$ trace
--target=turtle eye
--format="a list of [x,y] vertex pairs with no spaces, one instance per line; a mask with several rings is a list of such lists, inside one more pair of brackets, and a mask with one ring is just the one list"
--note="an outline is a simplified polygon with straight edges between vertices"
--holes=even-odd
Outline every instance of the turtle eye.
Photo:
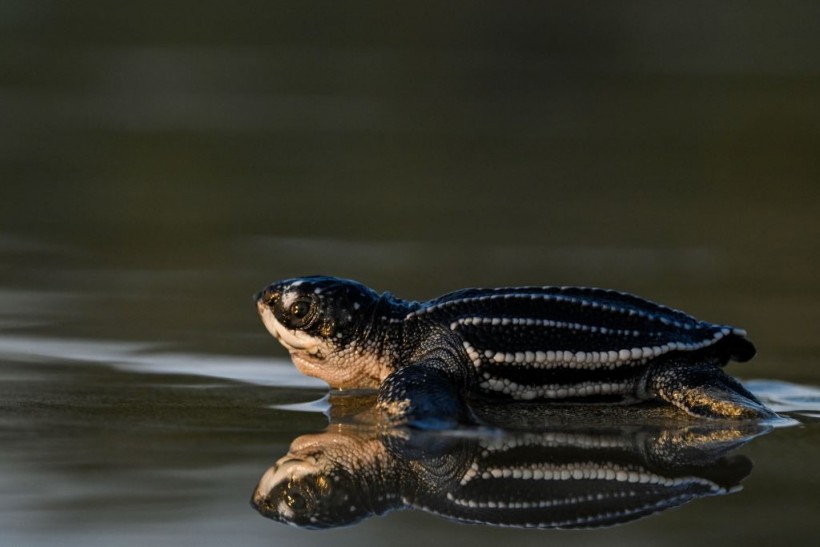
[[290,305],[289,309],[289,313],[292,319],[296,322],[301,322],[309,316],[312,308],[312,301],[308,299],[300,299]]
[[300,490],[295,490],[290,492],[285,495],[285,500],[288,506],[295,511],[303,511],[307,508],[308,504],[307,499]]

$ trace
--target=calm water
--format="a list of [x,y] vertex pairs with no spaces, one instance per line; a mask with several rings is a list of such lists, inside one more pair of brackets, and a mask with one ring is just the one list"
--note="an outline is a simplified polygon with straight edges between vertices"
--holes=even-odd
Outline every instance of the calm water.
[[[443,10],[419,4],[403,9],[329,3],[298,7],[253,1],[218,5],[129,3],[115,8],[93,1],[70,4],[6,2],[0,8],[0,474],[0,545],[244,545],[509,544],[802,544],[816,542],[820,462],[820,219],[820,13],[814,3],[678,6],[667,3],[578,6],[556,3],[511,9],[507,4],[468,3]],[[555,425],[517,433],[474,432],[429,439],[386,435],[356,424],[361,402],[338,398],[328,405],[322,383],[298,375],[258,319],[249,295],[275,279],[313,273],[351,277],[406,298],[426,299],[460,287],[523,284],[595,285],[624,289],[681,308],[707,320],[744,326],[760,351],[754,361],[727,369],[794,423],[771,430],[712,429],[654,418]],[[315,440],[319,448],[351,442],[385,458],[385,469],[434,468],[440,460],[481,468],[498,453],[498,467],[524,462],[545,468],[556,462],[619,462],[639,473],[699,486],[678,496],[658,494],[660,513],[620,526],[588,530],[531,530],[456,523],[432,512],[460,518],[435,492],[401,480],[349,487],[395,495],[412,507],[324,533],[299,529],[265,519],[249,503],[260,478],[279,460]],[[696,459],[683,470],[675,453]],[[518,454],[499,449],[509,445],[530,447]],[[678,451],[649,449],[673,441]]]

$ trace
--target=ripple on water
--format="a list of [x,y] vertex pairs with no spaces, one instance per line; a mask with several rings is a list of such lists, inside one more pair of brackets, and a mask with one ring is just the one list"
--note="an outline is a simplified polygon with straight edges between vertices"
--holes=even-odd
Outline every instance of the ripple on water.
[[206,354],[176,353],[156,351],[157,344],[113,341],[80,340],[38,337],[0,336],[0,356],[38,362],[47,361],[97,363],[132,372],[155,374],[187,374],[269,386],[308,388],[326,388],[326,384],[319,380],[305,376],[298,372],[287,359]]
[[743,382],[747,388],[762,400],[768,406],[779,413],[786,413],[818,419],[820,415],[820,388],[775,380],[764,380],[760,379]]

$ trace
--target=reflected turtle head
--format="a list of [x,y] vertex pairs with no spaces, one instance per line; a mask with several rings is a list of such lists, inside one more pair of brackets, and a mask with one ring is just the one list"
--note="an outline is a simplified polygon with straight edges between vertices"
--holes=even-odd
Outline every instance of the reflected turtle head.
[[351,525],[374,514],[385,512],[371,509],[372,500],[366,495],[370,490],[361,478],[340,466],[320,465],[314,457],[294,458],[290,454],[280,460],[263,475],[250,501],[259,513],[270,519],[302,528],[319,529]]

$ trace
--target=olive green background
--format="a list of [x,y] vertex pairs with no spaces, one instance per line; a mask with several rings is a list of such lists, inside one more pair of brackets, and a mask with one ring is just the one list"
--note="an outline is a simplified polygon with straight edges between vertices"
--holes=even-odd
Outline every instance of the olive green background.
[[[0,543],[17,544],[354,544],[445,542],[475,546],[508,543],[723,545],[807,541],[818,507],[817,422],[767,435],[742,450],[757,463],[743,493],[703,501],[623,528],[584,532],[533,532],[460,526],[416,512],[399,513],[342,531],[312,534],[264,521],[246,504],[257,478],[298,434],[324,427],[322,415],[271,410],[270,404],[317,399],[323,391],[308,383],[276,388],[228,381],[230,364],[209,381],[199,375],[205,358],[272,358],[271,378],[285,354],[260,326],[249,296],[274,279],[316,273],[352,277],[402,297],[424,299],[468,285],[591,284],[629,290],[715,321],[746,327],[760,352],[753,362],[728,369],[740,377],[820,385],[820,219],[820,6],[815,2],[193,2],[5,1],[0,4],[0,402],[0,495]],[[181,372],[145,375],[136,364],[126,372],[99,344],[146,343],[141,362],[150,363],[160,354],[182,356]],[[53,340],[77,342],[73,349],[47,349]]]

